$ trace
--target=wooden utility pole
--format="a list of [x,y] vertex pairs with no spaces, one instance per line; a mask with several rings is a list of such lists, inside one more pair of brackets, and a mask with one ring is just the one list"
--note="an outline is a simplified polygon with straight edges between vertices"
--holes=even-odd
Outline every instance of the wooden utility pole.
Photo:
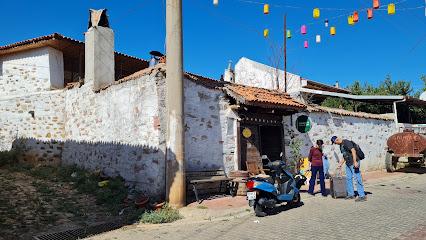
[[185,165],[184,146],[184,117],[183,61],[182,12],[182,0],[167,0],[166,3],[166,76],[166,90],[167,94],[166,98],[167,114],[166,157],[166,198],[170,205],[178,208],[186,205]]
[[286,45],[287,39],[287,35],[286,18],[286,13],[284,16],[284,49],[284,92],[287,93],[287,43]]

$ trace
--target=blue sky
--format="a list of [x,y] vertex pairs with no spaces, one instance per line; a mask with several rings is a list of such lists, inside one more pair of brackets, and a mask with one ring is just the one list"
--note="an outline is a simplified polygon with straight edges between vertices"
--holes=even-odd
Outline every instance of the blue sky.
[[[346,17],[352,11],[371,7],[372,0],[303,0],[219,0],[219,5],[214,7],[211,0],[184,0],[184,61],[186,70],[219,79],[229,59],[235,63],[242,56],[267,64],[273,64],[277,58],[278,50],[282,45],[283,14],[287,13],[288,28],[293,31],[293,38],[288,41],[288,70],[309,79],[331,84],[339,81],[341,85],[346,85],[356,80],[376,84],[383,80],[388,73],[395,80],[410,80],[415,88],[421,88],[420,76],[426,73],[426,17],[424,8],[412,9],[419,6],[424,6],[424,0],[379,0],[383,6],[391,2],[396,3],[397,14],[388,16],[386,11],[375,11],[373,20],[367,20],[365,11],[360,11],[360,22],[354,26],[348,26]],[[110,23],[116,34],[116,49],[124,53],[148,59],[150,50],[164,50],[165,32],[165,15],[164,0],[81,0],[67,1],[39,0],[41,1],[23,0],[19,1],[3,1],[1,14],[0,45],[11,43],[55,32],[80,40],[84,39],[83,33],[87,28],[88,8],[107,8],[110,16]],[[330,26],[336,26],[337,33],[335,37],[328,36],[329,29],[325,28],[323,22],[325,18],[330,19]],[[315,6],[321,8],[321,18],[317,20],[312,18],[312,10]],[[270,6],[270,15],[263,15],[263,5],[255,2],[268,2]],[[302,24],[308,24],[308,34],[303,36],[297,32]],[[270,28],[270,35],[267,40],[262,37],[263,28]],[[315,43],[315,34],[320,34],[323,40],[319,45]],[[303,40],[309,40],[309,49],[303,48]]]

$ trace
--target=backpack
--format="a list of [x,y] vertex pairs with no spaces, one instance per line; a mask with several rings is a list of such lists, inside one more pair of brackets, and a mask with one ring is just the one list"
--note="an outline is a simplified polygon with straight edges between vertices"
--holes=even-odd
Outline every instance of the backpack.
[[[359,146],[359,145],[352,141],[349,141],[353,144],[356,151],[357,156],[359,160],[361,160],[365,159],[365,155],[364,153]],[[344,148],[349,152],[350,152],[350,149],[348,149]]]
[[353,144],[355,148],[357,155],[359,159],[359,160],[363,160],[365,158],[365,154],[364,153],[359,146],[359,145],[352,141],[351,141]]

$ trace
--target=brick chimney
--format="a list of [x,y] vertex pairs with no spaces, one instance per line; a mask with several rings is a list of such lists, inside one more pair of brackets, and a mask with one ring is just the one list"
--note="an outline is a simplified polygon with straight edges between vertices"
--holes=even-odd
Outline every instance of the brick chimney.
[[87,32],[85,34],[85,84],[93,84],[93,90],[97,91],[114,83],[115,78],[114,46],[114,34],[109,25],[108,17],[106,13],[106,9],[97,10],[89,9],[89,23]]

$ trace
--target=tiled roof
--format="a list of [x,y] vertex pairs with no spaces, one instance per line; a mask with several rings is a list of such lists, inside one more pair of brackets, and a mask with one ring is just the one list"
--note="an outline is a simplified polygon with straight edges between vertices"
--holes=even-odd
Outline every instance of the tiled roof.
[[215,80],[211,78],[206,77],[192,73],[186,72],[185,75],[188,79],[196,83],[212,89],[216,89],[224,87],[225,83],[226,82]]
[[266,89],[247,86],[234,84],[227,84],[224,88],[225,92],[233,98],[239,102],[246,105],[256,106],[270,108],[280,108],[289,109],[287,108],[296,109],[303,109],[307,107],[305,105],[292,98],[287,94],[273,90]]
[[[184,74],[186,78],[195,83],[198,84],[202,85],[208,88],[215,89],[216,89],[220,88],[224,86],[224,82],[215,80],[210,78],[199,75],[193,73],[185,72]],[[159,63],[161,64],[158,64],[154,67],[147,68],[134,73],[134,74],[130,75],[119,80],[118,79],[118,83],[124,82],[137,79],[143,76],[148,75],[159,72],[164,72],[162,73],[166,74],[166,65],[163,63]]]
[[[1,56],[3,52],[6,53],[11,53],[28,49],[35,47],[49,46],[51,42],[49,41],[55,40],[66,41],[73,44],[77,45],[81,45],[84,46],[84,42],[68,37],[58,33],[53,33],[51,34],[34,38],[14,43],[2,46],[0,46],[0,54]],[[128,55],[123,53],[117,52],[114,53],[117,55],[122,56],[128,58],[132,58],[138,60],[147,62],[146,60],[131,56]]]

